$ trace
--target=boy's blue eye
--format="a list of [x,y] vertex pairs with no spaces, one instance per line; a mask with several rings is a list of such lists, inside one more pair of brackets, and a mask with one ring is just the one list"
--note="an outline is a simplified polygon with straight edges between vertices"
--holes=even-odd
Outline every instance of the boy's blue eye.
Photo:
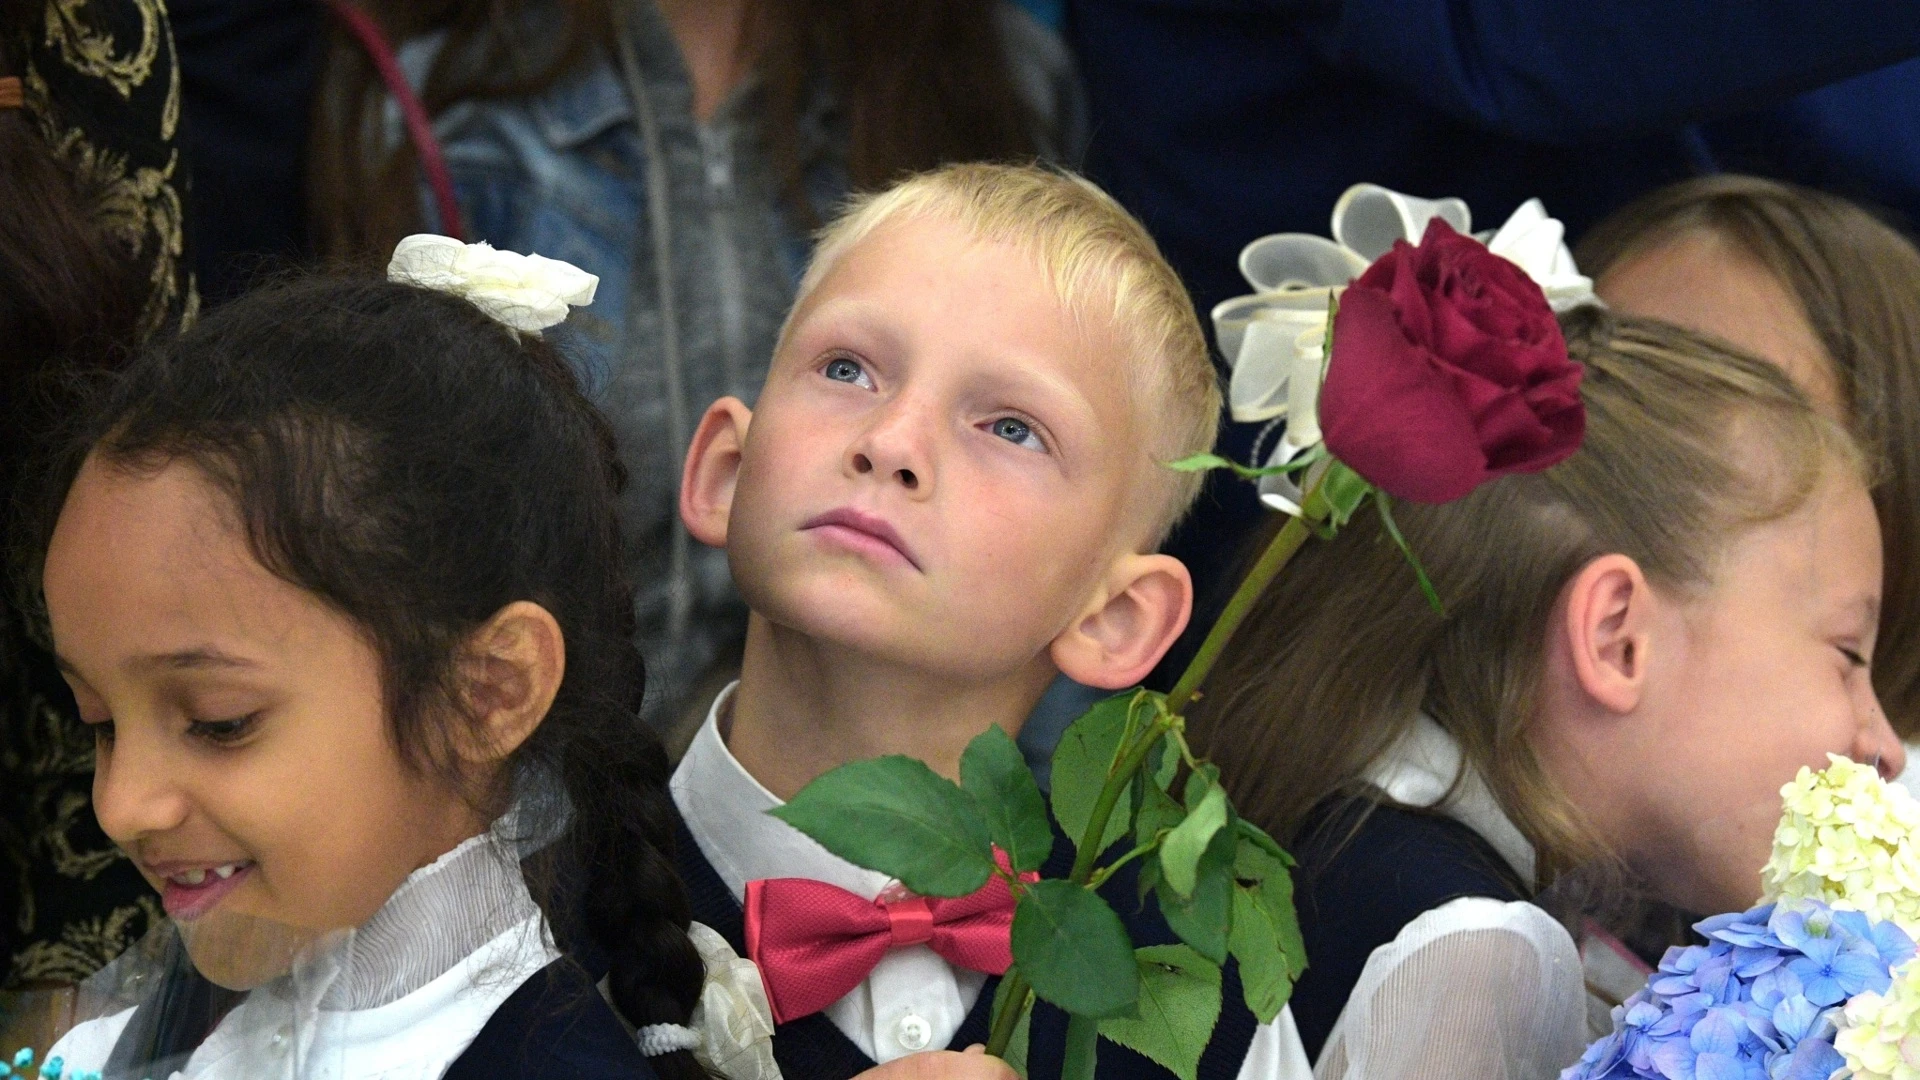
[[855,361],[844,357],[837,357],[828,361],[822,371],[828,379],[857,385],[870,386],[871,382],[862,366]]
[[1002,417],[991,424],[989,429],[993,435],[1019,445],[1043,451],[1046,447],[1028,423],[1013,417]]

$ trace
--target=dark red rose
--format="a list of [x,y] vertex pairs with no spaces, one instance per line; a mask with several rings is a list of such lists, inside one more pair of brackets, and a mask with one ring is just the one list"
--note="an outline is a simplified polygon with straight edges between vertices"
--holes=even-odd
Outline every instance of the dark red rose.
[[1417,247],[1399,241],[1352,284],[1340,298],[1334,326],[1333,352],[1317,410],[1326,445],[1333,455],[1390,496],[1430,504],[1458,499],[1496,475],[1543,470],[1571,455],[1582,441],[1585,417],[1579,386],[1583,370],[1570,360],[1562,333],[1542,290],[1523,270],[1435,218]]

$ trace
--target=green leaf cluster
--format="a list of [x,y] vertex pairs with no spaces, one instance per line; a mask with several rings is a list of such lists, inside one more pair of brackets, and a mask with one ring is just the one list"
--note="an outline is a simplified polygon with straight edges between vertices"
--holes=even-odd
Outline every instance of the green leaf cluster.
[[[1010,934],[1014,962],[995,1001],[996,1028],[1009,1061],[1023,1067],[1033,996],[1071,1013],[1069,1057],[1089,1069],[1100,1037],[1130,1047],[1190,1080],[1220,1014],[1222,964],[1238,961],[1247,1005],[1263,1023],[1276,1017],[1306,963],[1291,899],[1290,859],[1267,835],[1237,815],[1213,765],[1194,758],[1163,695],[1133,690],[1099,703],[1067,730],[1052,760],[1051,811],[1076,847],[1073,874],[1023,883],[1018,875],[1043,868],[1055,846],[1047,804],[1011,737],[993,726],[965,748],[958,785],[911,758],[897,756],[853,763],[824,774],[774,813],[843,858],[894,877],[922,896],[966,896],[1000,873],[1018,896]],[[1117,912],[1097,890],[1128,863],[1136,863],[1141,899],[1150,893],[1182,944],[1135,949]]]

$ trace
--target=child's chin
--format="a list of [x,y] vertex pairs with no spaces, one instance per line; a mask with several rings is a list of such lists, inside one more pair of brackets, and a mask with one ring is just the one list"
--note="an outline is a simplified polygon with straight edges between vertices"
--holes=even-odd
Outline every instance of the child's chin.
[[308,928],[292,926],[263,917],[215,910],[197,919],[176,923],[190,958],[199,973],[217,985],[233,991],[249,991],[290,973],[298,960],[312,959],[316,952],[324,952],[323,932]]

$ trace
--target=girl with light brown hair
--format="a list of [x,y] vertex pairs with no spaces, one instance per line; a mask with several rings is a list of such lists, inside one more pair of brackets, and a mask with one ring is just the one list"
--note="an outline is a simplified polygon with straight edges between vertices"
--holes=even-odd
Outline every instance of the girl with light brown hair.
[[1776,368],[1679,328],[1584,308],[1562,317],[1571,355],[1584,369],[1585,443],[1570,459],[1540,474],[1502,477],[1453,504],[1397,506],[1399,524],[1445,603],[1436,613],[1376,522],[1357,520],[1329,541],[1308,546],[1261,600],[1219,666],[1193,735],[1223,770],[1234,804],[1301,858],[1296,897],[1311,965],[1290,1003],[1319,1077],[1549,1076],[1574,1060],[1586,1038],[1580,958],[1569,932],[1535,900],[1576,868],[1615,866],[1687,910],[1740,910],[1756,895],[1784,780],[1838,752],[1898,772],[1905,754],[1881,712],[1869,677],[1881,584],[1879,536],[1861,451]]
[[1620,312],[1657,318],[1716,336],[1783,368],[1827,414],[1843,421],[1875,458],[1874,497],[1885,545],[1884,599],[1873,671],[1875,687],[1895,729],[1910,740],[1920,736],[1920,425],[1920,249],[1863,207],[1835,195],[1753,176],[1720,175],[1690,180],[1656,191],[1613,214],[1583,237],[1576,256],[1603,299]]

